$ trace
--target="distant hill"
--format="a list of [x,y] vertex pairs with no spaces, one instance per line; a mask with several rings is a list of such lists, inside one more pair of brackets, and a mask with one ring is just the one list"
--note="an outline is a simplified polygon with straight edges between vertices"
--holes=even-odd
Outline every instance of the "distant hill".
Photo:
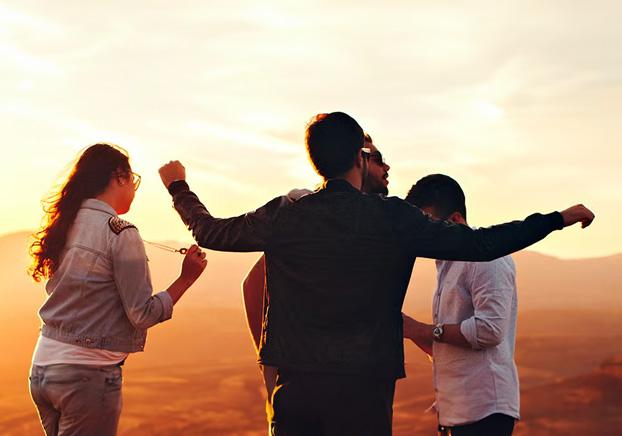
[[[516,266],[519,297],[519,311],[523,313],[534,311],[570,311],[574,310],[587,311],[608,311],[622,313],[622,254],[599,258],[567,260],[528,251],[522,251],[513,255]],[[435,262],[428,259],[417,259],[405,306],[406,310],[420,313],[422,306],[429,314],[436,282]]]
[[[519,310],[524,313],[534,311],[564,311],[568,310],[622,312],[622,254],[592,259],[564,260],[528,251],[523,251],[514,255],[517,268],[517,279],[519,291]],[[209,264],[206,272],[184,301],[189,305],[216,305],[220,307],[238,307],[241,302],[240,282],[259,256],[259,253],[223,253],[210,251],[208,255]],[[42,294],[27,276],[24,271],[30,261],[27,255],[28,233],[22,232],[0,237],[0,274],[8,279],[0,290],[0,296],[10,295],[13,302],[20,307],[32,307],[32,303],[41,301]],[[417,259],[405,304],[405,311],[423,318],[429,317],[436,278],[434,261],[427,259]],[[177,276],[183,256],[147,246],[155,289],[164,287]],[[13,312],[13,308],[0,308],[0,320],[5,311]],[[166,242],[171,246],[181,246],[175,242]]]

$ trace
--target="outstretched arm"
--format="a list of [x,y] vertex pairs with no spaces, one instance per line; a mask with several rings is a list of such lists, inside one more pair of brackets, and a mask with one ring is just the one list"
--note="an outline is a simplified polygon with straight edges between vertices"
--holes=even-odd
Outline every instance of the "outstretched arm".
[[472,229],[467,226],[445,221],[434,220],[417,208],[399,199],[392,198],[386,200],[405,250],[416,256],[447,260],[480,261],[490,261],[530,246],[547,236],[550,232],[581,222],[583,227],[587,227],[594,218],[594,214],[582,205],[573,206],[561,212],[554,212],[546,215],[534,214],[521,221],[515,221],[486,228]]
[[185,169],[179,161],[172,161],[160,168],[160,175],[163,182],[172,196],[175,208],[184,222],[192,232],[195,239],[200,246],[214,250],[236,252],[265,251],[272,231],[272,223],[280,207],[291,202],[284,196],[275,198],[257,210],[235,217],[222,219],[212,216],[195,193],[191,191],[185,180]]

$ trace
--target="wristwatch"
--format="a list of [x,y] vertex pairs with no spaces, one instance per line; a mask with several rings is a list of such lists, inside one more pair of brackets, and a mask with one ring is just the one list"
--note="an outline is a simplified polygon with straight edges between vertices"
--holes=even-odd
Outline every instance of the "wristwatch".
[[434,327],[432,334],[433,332],[433,340],[439,342],[441,342],[442,336],[444,332],[444,326],[441,322]]

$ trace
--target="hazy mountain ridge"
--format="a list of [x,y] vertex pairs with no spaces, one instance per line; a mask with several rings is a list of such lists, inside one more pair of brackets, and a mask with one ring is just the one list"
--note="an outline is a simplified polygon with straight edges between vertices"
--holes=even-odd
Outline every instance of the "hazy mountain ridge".
[[[523,251],[513,255],[516,264],[519,295],[519,311],[524,312],[539,310],[622,311],[622,254],[590,259],[565,260],[528,251]],[[186,298],[189,304],[214,304],[220,307],[238,307],[241,302],[241,281],[261,253],[227,253],[208,251],[208,269]],[[36,297],[23,290],[34,288],[24,271],[30,261],[27,254],[28,233],[22,232],[0,237],[0,271],[7,280],[10,290],[22,289],[19,293],[30,302],[41,297],[39,293]],[[417,259],[404,307],[406,311],[425,317],[429,316],[436,277],[434,261],[427,259]],[[178,275],[182,259],[181,255],[160,250],[146,245],[155,289],[163,288]],[[178,242],[164,241],[168,246],[182,247]]]

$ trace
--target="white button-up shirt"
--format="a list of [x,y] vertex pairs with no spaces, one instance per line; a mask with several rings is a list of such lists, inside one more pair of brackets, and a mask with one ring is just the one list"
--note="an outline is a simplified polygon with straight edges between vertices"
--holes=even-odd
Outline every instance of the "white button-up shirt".
[[517,297],[514,263],[510,255],[490,262],[437,261],[438,284],[433,303],[433,323],[458,324],[463,335],[471,345],[471,350],[444,343],[435,342],[433,346],[433,358],[436,407],[439,414],[439,424],[446,426],[462,425],[480,420],[494,413],[502,413],[519,419],[519,386],[517,370],[514,361]]

